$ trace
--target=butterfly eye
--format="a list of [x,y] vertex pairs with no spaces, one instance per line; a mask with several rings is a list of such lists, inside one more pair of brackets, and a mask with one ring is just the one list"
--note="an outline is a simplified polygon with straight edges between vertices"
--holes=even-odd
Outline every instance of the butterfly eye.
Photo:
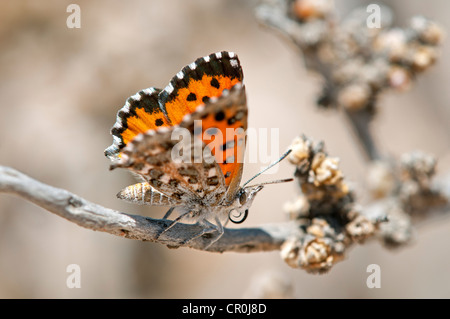
[[246,203],[247,199],[247,195],[245,191],[243,192],[242,193],[239,198],[239,202],[241,206],[242,205]]

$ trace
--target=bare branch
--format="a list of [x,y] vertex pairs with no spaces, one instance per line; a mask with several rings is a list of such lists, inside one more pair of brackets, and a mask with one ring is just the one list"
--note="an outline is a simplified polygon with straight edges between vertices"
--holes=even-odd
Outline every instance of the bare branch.
[[[0,192],[11,193],[26,199],[43,208],[78,225],[92,230],[106,232],[114,235],[137,240],[158,242],[171,247],[179,247],[183,240],[201,232],[203,227],[197,225],[192,225],[179,223],[157,240],[157,236],[172,222],[167,220],[160,220],[142,216],[127,214],[95,204],[63,189],[53,187],[40,182],[20,172],[9,167],[0,166]],[[256,228],[226,229],[222,238],[209,248],[208,251],[217,252],[233,251],[238,252],[253,252],[278,250],[285,240],[292,236],[302,236],[302,232],[297,223],[290,222],[282,224],[261,226]],[[202,250],[208,245],[210,239],[205,236],[189,242],[186,247]]]
[[[303,194],[287,211],[291,210],[290,222],[263,225],[253,228],[225,229],[225,234],[216,242],[205,250],[210,243],[211,238],[215,234],[206,232],[203,226],[179,223],[158,238],[159,234],[170,225],[171,221],[123,213],[93,203],[65,190],[47,185],[9,167],[0,166],[0,192],[14,194],[26,199],[43,208],[80,226],[97,231],[101,231],[126,238],[154,242],[166,245],[170,248],[186,247],[213,252],[256,252],[280,250],[281,258],[291,267],[300,268],[313,273],[322,273],[327,271],[335,264],[343,259],[348,248],[356,243],[362,243],[372,239],[378,239],[388,247],[398,247],[410,242],[414,229],[410,215],[403,211],[403,206],[398,204],[398,198],[394,197],[377,201],[363,208],[354,209],[350,204],[353,200],[345,191],[345,186],[337,170],[334,174],[330,184],[324,188],[322,184],[317,187],[330,195],[323,198],[322,204],[316,203],[318,193],[309,187],[305,188],[306,198],[310,197],[307,212],[302,212],[305,205]],[[300,181],[304,178],[303,166],[309,166],[302,161],[298,167],[297,176]],[[320,143],[310,150],[316,155],[324,152]],[[449,209],[448,205],[435,205],[438,211],[448,213]],[[191,238],[204,231],[204,235],[184,244],[185,238]],[[316,166],[315,173],[320,173],[320,166]],[[317,164],[317,160],[313,160],[311,168]],[[303,153],[297,149],[296,156]],[[316,174],[315,179],[320,179],[320,174]],[[330,160],[326,156],[323,161]]]

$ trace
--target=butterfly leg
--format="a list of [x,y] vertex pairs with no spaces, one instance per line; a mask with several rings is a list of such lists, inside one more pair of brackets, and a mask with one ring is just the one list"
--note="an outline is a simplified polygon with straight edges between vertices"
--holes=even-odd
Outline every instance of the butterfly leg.
[[175,207],[171,207],[166,213],[163,218],[164,220],[168,219],[172,212],[174,211]]
[[185,245],[194,240],[206,234],[211,233],[217,230],[217,226],[214,224],[210,222],[205,219],[202,219],[196,224],[202,227],[202,230],[197,234],[187,239],[182,242],[182,245]]
[[[188,211],[182,214],[172,221],[172,223],[159,234],[156,236],[155,240],[158,240],[163,234],[169,230],[174,226],[183,218],[192,212]],[[173,210],[171,207],[164,217],[169,217],[167,216],[171,214]]]
[[[206,250],[210,247],[221,238],[224,233],[224,227],[218,217],[216,215],[215,220],[216,224],[216,228],[218,232],[217,236],[211,240],[209,244],[203,249]],[[225,224],[227,223],[226,221]]]

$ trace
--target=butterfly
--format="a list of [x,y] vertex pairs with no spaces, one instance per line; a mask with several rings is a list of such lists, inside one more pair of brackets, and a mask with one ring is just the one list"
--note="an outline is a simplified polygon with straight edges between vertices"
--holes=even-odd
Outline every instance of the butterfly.
[[[134,203],[170,207],[163,219],[168,219],[175,208],[181,213],[160,235],[167,231],[182,219],[192,219],[204,226],[204,231],[193,238],[187,239],[185,243],[206,233],[217,230],[218,234],[208,247],[222,236],[226,223],[230,220],[236,223],[242,223],[246,218],[250,207],[257,193],[262,189],[264,184],[240,187],[243,168],[248,112],[242,68],[236,53],[223,51],[205,56],[186,66],[172,78],[168,85],[163,89],[152,87],[140,91],[129,98],[117,114],[116,122],[112,128],[113,144],[105,150],[105,155],[113,161],[111,168],[126,168],[141,178],[142,182],[124,188],[117,196],[121,199]],[[184,141],[176,138],[182,136]]]

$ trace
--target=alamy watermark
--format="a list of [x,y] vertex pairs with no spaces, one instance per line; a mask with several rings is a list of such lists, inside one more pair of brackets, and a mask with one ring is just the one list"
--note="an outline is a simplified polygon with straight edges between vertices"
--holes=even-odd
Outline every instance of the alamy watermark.
[[66,272],[70,273],[66,280],[66,286],[71,289],[74,288],[81,288],[81,269],[79,265],[77,264],[69,264],[66,268]]
[[381,7],[377,4],[369,4],[366,9],[366,12],[371,14],[366,18],[366,23],[367,27],[371,29],[376,28],[381,28]]
[[367,277],[366,283],[367,287],[371,289],[376,288],[381,288],[381,267],[377,264],[371,264],[367,266],[367,270],[366,271],[371,274]]
[[[226,128],[225,132],[215,127],[210,128],[203,130],[201,120],[195,120],[193,130],[178,127],[173,130],[171,134],[171,140],[178,142],[171,148],[171,160],[176,163],[211,163],[215,162],[219,164],[238,163],[244,163],[245,155],[247,153],[247,163],[259,163],[264,165],[268,165],[279,158],[280,154],[279,132],[279,128],[248,128],[245,132],[243,128]],[[276,173],[277,168],[275,166],[271,173]]]
[[66,11],[66,12],[71,13],[67,18],[66,21],[67,28],[71,29],[76,28],[81,28],[81,9],[79,5],[77,4],[71,4],[67,6]]

